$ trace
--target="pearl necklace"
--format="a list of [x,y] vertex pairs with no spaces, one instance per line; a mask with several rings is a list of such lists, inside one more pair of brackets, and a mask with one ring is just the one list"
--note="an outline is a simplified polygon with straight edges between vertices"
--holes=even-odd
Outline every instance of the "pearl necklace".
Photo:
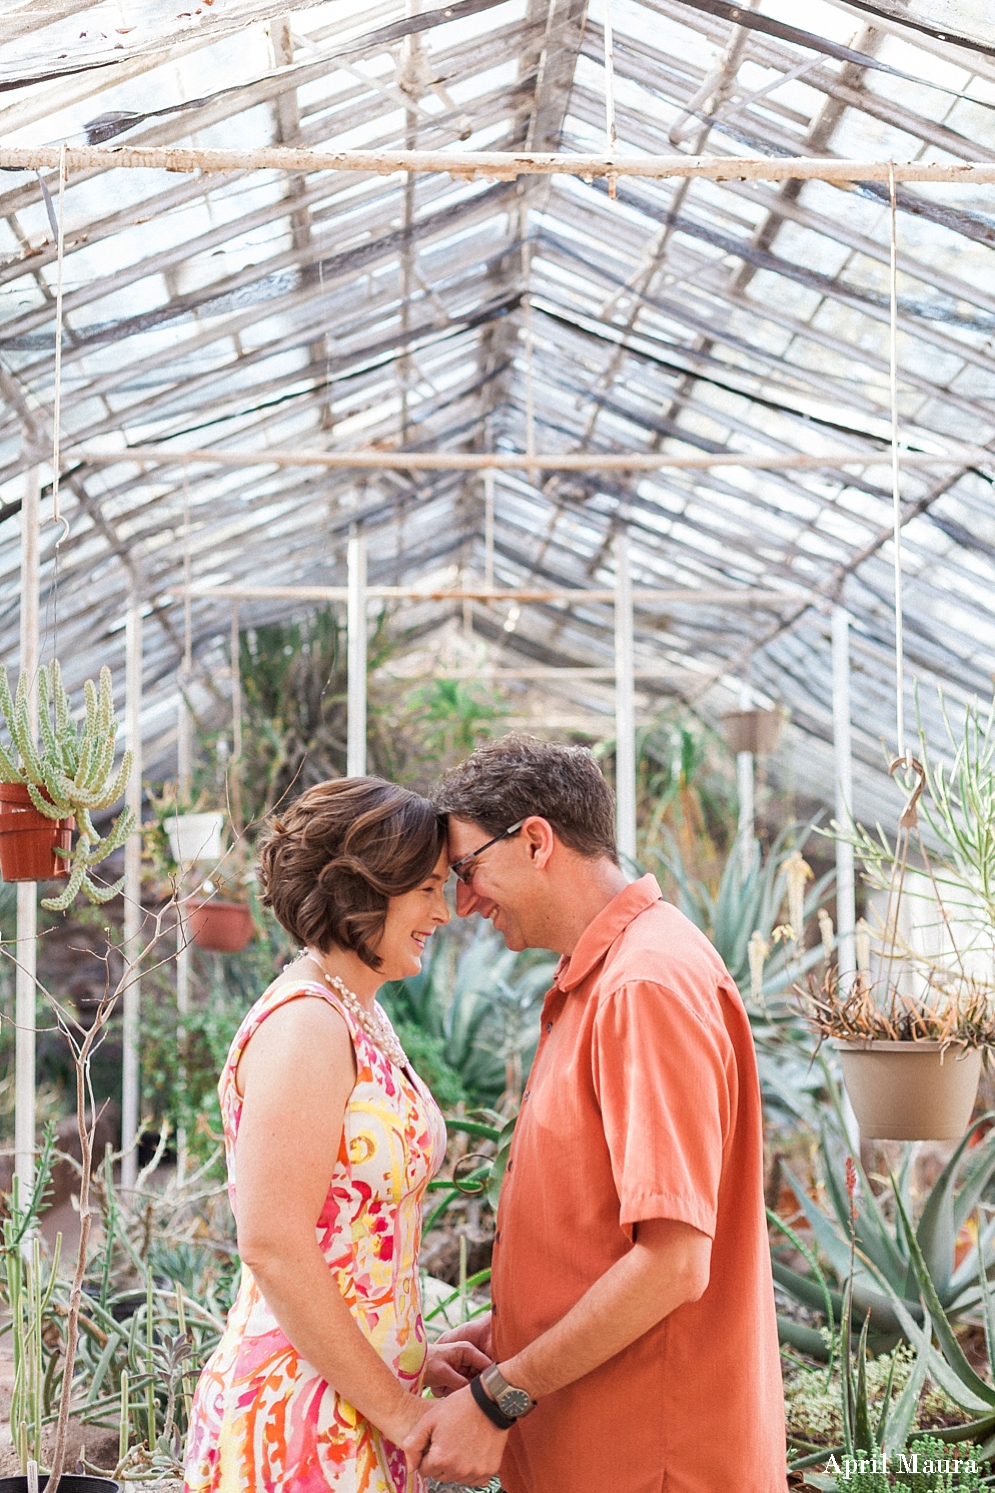
[[409,1061],[390,1024],[385,1018],[380,1016],[375,1005],[371,1013],[337,975],[329,975],[319,961],[315,960],[319,965],[325,984],[337,994],[343,1004],[375,1045],[399,1068],[409,1067]]

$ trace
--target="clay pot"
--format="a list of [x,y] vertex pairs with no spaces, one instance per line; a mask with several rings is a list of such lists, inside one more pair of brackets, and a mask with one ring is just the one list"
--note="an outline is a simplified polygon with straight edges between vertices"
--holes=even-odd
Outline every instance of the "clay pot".
[[905,1041],[869,1040],[865,1042],[836,1042],[846,1088],[863,1137],[870,1139],[918,1140],[959,1140],[968,1128],[978,1089],[982,1063],[982,1050],[951,1045],[944,1050],[938,1041]]
[[75,820],[72,816],[54,821],[35,810],[25,785],[14,783],[0,783],[0,876],[4,882],[35,882],[68,877],[70,870],[69,861],[53,853],[56,846],[70,851]]
[[768,753],[775,750],[779,739],[782,720],[780,711],[753,709],[725,714],[721,719],[722,731],[730,751],[736,754],[748,752],[754,754]]
[[203,902],[191,900],[186,904],[186,918],[194,943],[201,948],[222,952],[238,952],[246,946],[254,934],[254,925],[251,910],[247,904],[213,899]]

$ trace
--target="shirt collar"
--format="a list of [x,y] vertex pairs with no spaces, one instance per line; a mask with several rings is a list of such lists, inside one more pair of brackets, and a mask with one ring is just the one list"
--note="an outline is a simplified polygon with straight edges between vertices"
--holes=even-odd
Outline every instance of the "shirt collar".
[[662,898],[662,893],[654,874],[647,874],[623,889],[593,920],[584,931],[572,954],[562,957],[555,973],[555,983],[563,992],[569,992],[581,984],[604,957],[611,946],[635,917]]

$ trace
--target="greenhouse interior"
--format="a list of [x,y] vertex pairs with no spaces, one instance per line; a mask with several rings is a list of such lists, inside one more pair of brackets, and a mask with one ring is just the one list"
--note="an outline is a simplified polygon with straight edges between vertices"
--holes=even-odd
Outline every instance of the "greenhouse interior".
[[[937,1492],[995,1486],[995,161],[995,33],[985,0],[451,0],[185,0],[5,0],[0,17],[0,653],[8,682],[0,694],[0,1465],[5,1493],[97,1493],[136,1483],[169,1489],[381,1493],[485,1487],[510,1493]],[[632,1213],[578,1147],[575,1212],[524,1100],[568,1058],[551,1025],[583,919],[573,935],[518,934],[490,888],[510,866],[532,888],[604,888],[658,922],[646,1088],[618,1145],[666,1168],[700,1119],[672,1081],[684,950],[736,1041],[737,1118],[722,1122],[722,1166],[750,1142],[757,1184],[722,1182],[708,1231],[683,1213]],[[379,1415],[401,1374],[354,1295],[372,1287],[307,1258],[346,1311],[314,1369],[275,1280],[290,1257],[233,1215],[236,1120],[283,1070],[255,1026],[303,948],[327,1000],[297,1001],[348,1069],[322,1187],[361,1186],[349,1126],[366,1069],[447,1127],[417,1188],[396,1198],[394,1289],[414,1301],[404,1407]],[[331,812],[354,778],[398,784],[438,873],[422,956],[407,964],[298,928],[277,881],[301,815]],[[624,1416],[644,1333],[665,1388],[645,1402],[661,1448],[599,1474],[600,1441],[561,1451],[588,1382],[550,1355],[609,1275],[663,1268],[658,1223],[713,1259],[700,1284],[653,1313],[640,1275],[638,1332],[604,1336],[587,1376]],[[593,851],[513,778],[519,762],[583,774],[614,829]],[[516,1299],[545,1291],[543,1269],[582,1279],[583,1208],[609,1187],[602,1270],[518,1341]],[[673,1345],[679,1334],[729,1413],[746,1462],[681,1461],[713,1437],[714,1404],[680,1409]],[[721,1284],[729,1209],[759,1235],[757,1322]],[[287,1350],[246,1419],[247,1301]],[[306,1390],[320,1387],[310,1463],[275,1426]],[[417,886],[392,865],[371,893],[381,940]],[[462,811],[476,778],[507,753],[494,808]],[[249,1126],[246,1214],[262,1167]],[[598,1076],[588,1124],[609,1126]]]

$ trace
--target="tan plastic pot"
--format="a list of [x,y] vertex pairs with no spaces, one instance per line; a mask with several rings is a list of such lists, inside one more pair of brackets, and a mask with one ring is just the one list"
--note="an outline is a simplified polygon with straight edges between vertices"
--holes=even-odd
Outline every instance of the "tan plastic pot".
[[729,713],[721,718],[722,731],[730,751],[737,754],[745,752],[756,754],[770,753],[776,749],[780,734],[782,719],[778,711],[754,709]]
[[937,1140],[959,1139],[968,1128],[978,1089],[982,1062],[982,1050],[950,1046],[942,1053],[940,1042],[871,1040],[864,1042],[836,1042],[846,1088],[863,1137],[870,1139]]

